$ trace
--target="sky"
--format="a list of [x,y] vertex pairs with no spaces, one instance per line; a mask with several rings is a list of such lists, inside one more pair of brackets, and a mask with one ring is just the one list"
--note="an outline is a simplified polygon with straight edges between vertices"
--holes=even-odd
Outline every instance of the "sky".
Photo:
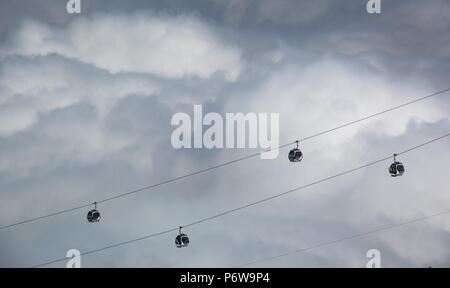
[[[82,0],[82,14],[67,14],[65,1],[43,0],[0,0],[0,226],[85,204],[232,160],[259,151],[255,149],[174,149],[170,142],[172,131],[171,118],[177,111],[192,115],[194,105],[201,104],[205,113],[280,113],[280,143],[286,143],[447,88],[450,69],[450,1],[382,0],[381,14],[367,14],[365,0],[334,1],[330,0],[230,0],[156,1]],[[0,267],[29,267],[64,257],[69,249],[88,251],[183,225],[335,174],[384,157],[450,132],[450,102],[448,93],[301,143],[304,160],[299,163],[289,163],[286,148],[273,160],[254,158],[99,205],[102,221],[94,224],[86,222],[87,208],[0,231]],[[189,248],[177,249],[174,244],[175,232],[81,257],[82,267],[230,267],[443,211],[450,210],[447,166],[450,162],[449,138],[398,157],[407,169],[402,177],[390,178],[387,161],[268,202],[185,229],[191,240]],[[379,249],[382,267],[450,267],[450,216],[441,216],[425,221],[257,264],[256,267],[366,267],[368,249]],[[66,267],[64,260],[48,267]]]

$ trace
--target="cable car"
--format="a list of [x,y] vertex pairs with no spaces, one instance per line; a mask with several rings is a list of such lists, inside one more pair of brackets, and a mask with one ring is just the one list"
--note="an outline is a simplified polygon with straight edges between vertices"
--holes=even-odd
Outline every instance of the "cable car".
[[298,147],[298,141],[296,141],[297,145],[297,147],[291,150],[290,151],[288,155],[290,162],[299,162],[303,159],[303,155],[299,148]]
[[404,166],[401,162],[397,161],[396,162],[396,158],[397,154],[394,154],[394,162],[390,165],[389,170],[390,175],[393,177],[401,176],[404,174],[405,170]]
[[180,232],[182,227],[180,227],[179,230],[179,234],[175,239],[175,243],[177,247],[177,248],[181,248],[186,247],[189,245],[189,237],[185,234]]
[[100,212],[97,209],[97,202],[94,202],[95,208],[89,211],[87,215],[87,218],[88,222],[92,223],[99,222],[101,218]]

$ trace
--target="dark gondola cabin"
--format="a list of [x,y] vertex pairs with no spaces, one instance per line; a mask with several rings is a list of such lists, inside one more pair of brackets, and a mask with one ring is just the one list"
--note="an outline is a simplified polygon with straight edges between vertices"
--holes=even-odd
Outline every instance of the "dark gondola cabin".
[[179,235],[177,235],[175,239],[175,243],[177,247],[177,248],[181,248],[186,247],[189,245],[189,238],[186,234],[182,233],[181,232],[181,226],[179,229]]
[[296,143],[297,147],[291,150],[290,151],[288,155],[289,161],[292,162],[299,162],[303,159],[303,155],[299,148],[298,141],[294,142]]
[[405,170],[404,166],[401,162],[397,161],[396,162],[396,158],[397,154],[394,154],[394,162],[390,165],[389,170],[390,175],[393,177],[401,176],[404,174]]
[[392,177],[402,176],[404,172],[405,171],[404,166],[401,162],[397,161],[393,162],[395,163],[392,163],[389,169],[389,173],[390,173]]
[[291,149],[288,155],[288,159],[289,157],[290,162],[299,162],[303,159],[303,155],[301,151],[297,148]]
[[94,202],[95,208],[89,211],[87,215],[87,218],[88,222],[92,223],[99,222],[101,218],[100,212],[97,209],[97,202]]
[[99,222],[101,218],[101,216],[98,210],[94,209],[88,212],[87,217],[88,222],[92,223],[97,222]]

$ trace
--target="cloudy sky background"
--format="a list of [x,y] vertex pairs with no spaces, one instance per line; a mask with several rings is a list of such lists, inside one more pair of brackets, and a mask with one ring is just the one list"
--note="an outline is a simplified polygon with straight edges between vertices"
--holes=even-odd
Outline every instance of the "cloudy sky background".
[[[170,144],[172,114],[179,112],[192,113],[194,104],[204,104],[204,112],[255,112],[280,113],[280,143],[285,143],[449,87],[450,57],[450,2],[443,0],[423,1],[383,0],[381,15],[369,15],[365,8],[367,1],[295,0],[268,1],[234,0],[154,1],[82,0],[82,15],[68,15],[65,9],[66,1],[38,0],[0,0],[0,226],[91,202],[218,164],[257,151],[252,149],[175,150]],[[447,94],[302,143],[305,159],[299,164],[289,163],[284,149],[276,160],[253,159],[101,205],[102,221],[94,225],[86,222],[87,209],[0,231],[0,267],[26,267],[63,257],[70,248],[86,251],[179,226],[275,194],[297,187],[403,150],[447,133],[450,129],[450,102]],[[407,173],[396,180],[387,174],[387,162],[185,230],[193,241],[188,249],[177,249],[174,244],[175,233],[82,257],[82,267],[210,267],[233,266],[450,209],[447,166],[450,161],[450,140],[446,139],[402,156]],[[367,261],[366,251],[373,248],[380,249],[384,267],[450,267],[450,215],[260,264],[271,267],[364,267]],[[50,267],[65,267],[64,261]]]

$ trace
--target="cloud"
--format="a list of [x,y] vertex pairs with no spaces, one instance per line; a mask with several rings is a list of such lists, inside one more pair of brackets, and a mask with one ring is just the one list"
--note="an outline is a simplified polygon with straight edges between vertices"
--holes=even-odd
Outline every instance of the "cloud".
[[108,73],[71,60],[64,59],[53,54],[46,57],[42,56],[29,57],[17,56],[9,56],[2,59],[3,64],[0,70],[0,88],[2,92],[0,99],[1,120],[0,125],[0,134],[11,134],[28,128],[35,123],[40,115],[81,103],[92,105],[103,115],[120,99],[134,94],[147,95],[153,95],[157,87],[151,80],[140,77],[132,77],[125,75],[113,75]]
[[[418,43],[417,34],[431,43],[441,38],[439,32],[443,17],[434,21],[438,8],[430,9],[418,25],[409,25],[415,16],[406,17],[412,6],[395,1],[384,7],[382,19],[366,15],[361,1],[346,1],[345,5],[334,1],[282,1],[275,3],[252,1],[132,1],[99,0],[66,23],[64,7],[43,10],[58,14],[56,18],[10,8],[12,15],[22,15],[22,24],[8,30],[8,36],[0,45],[0,215],[2,225],[105,198],[256,152],[238,149],[218,150],[196,149],[175,150],[170,144],[170,117],[177,112],[192,113],[193,104],[204,104],[204,112],[280,112],[281,144],[313,134],[447,87],[449,66],[444,49]],[[64,256],[68,249],[76,248],[85,251],[183,225],[323,178],[397,152],[446,133],[450,127],[448,96],[443,95],[301,143],[305,158],[297,166],[287,161],[286,150],[282,150],[278,159],[269,161],[256,158],[100,205],[103,220],[95,226],[86,222],[87,209],[0,231],[0,266],[29,266]],[[393,180],[386,171],[389,161],[233,214],[186,229],[192,240],[189,249],[175,249],[174,233],[82,257],[83,267],[126,267],[231,266],[332,240],[449,209],[445,178],[449,158],[448,139],[401,156],[407,170],[403,177]],[[448,266],[449,225],[446,217],[432,220],[261,264],[279,267],[365,267],[367,249],[380,248],[383,266]]]
[[305,24],[321,16],[326,12],[330,5],[329,1],[316,1],[312,0],[300,1],[292,1],[288,0],[272,1],[268,0],[262,1],[257,1],[245,0],[241,1],[232,0],[230,1],[216,1],[225,6],[224,18],[226,23],[237,24],[242,24],[246,22],[252,25],[264,24],[268,23],[271,24],[287,26],[298,24]]
[[170,78],[177,78],[193,76],[204,78],[210,77],[215,73],[222,73],[228,81],[234,81],[239,75],[241,69],[240,52],[236,47],[225,42],[218,35],[212,24],[199,19],[193,15],[174,15],[158,13],[134,13],[130,15],[119,14],[115,15],[102,14],[91,18],[82,18],[74,19],[67,27],[58,28],[30,21],[24,24],[14,36],[10,47],[3,54],[32,55],[39,55],[43,56],[55,53],[71,59],[76,59],[106,70],[112,73],[126,72],[149,73]]

